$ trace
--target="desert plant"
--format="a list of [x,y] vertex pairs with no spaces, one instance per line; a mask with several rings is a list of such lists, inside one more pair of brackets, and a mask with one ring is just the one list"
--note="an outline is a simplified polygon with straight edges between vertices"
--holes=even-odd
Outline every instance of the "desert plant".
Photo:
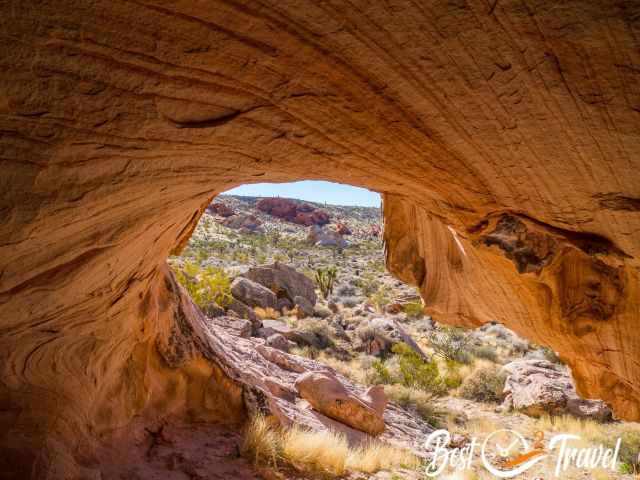
[[450,327],[440,327],[427,334],[427,339],[431,348],[433,349],[435,353],[446,360],[450,360],[465,364],[471,363],[471,356],[467,349],[467,346],[471,340],[470,336],[460,328]]
[[495,348],[488,346],[476,346],[472,348],[470,352],[474,357],[482,359],[488,360],[495,363],[497,360],[497,353]]
[[231,287],[231,279],[224,269],[210,266],[203,269],[194,263],[186,262],[182,269],[176,269],[175,274],[179,283],[183,285],[195,303],[201,308],[205,308],[213,302],[222,307],[228,306],[232,302]]
[[315,276],[316,283],[321,292],[322,296],[326,301],[333,292],[334,284],[337,274],[337,270],[335,266],[325,268],[320,268],[316,269]]
[[460,396],[467,399],[484,402],[494,402],[499,403],[503,398],[503,393],[506,377],[499,367],[483,367],[470,374],[463,382],[460,391]]
[[381,359],[377,359],[373,361],[371,366],[376,373],[380,383],[389,384],[393,383],[393,378],[389,370]]
[[424,307],[422,301],[418,300],[404,304],[403,308],[405,313],[410,317],[418,318],[424,316]]
[[378,312],[382,312],[385,306],[391,303],[392,297],[392,289],[385,285],[381,285],[378,289],[373,295],[369,296],[369,299]]
[[424,420],[432,426],[436,428],[441,428],[445,426],[447,416],[449,413],[434,406],[434,396],[424,391],[396,384],[394,385],[385,386],[385,392],[389,400],[403,407],[414,411]]
[[426,361],[405,343],[398,343],[392,347],[392,351],[399,356],[399,367],[401,379],[403,384],[408,387],[418,388],[434,394],[443,394],[445,390],[442,380],[440,377],[438,365],[433,361]]
[[343,306],[348,308],[352,308],[358,305],[360,302],[357,298],[353,297],[345,297],[344,299],[343,297],[341,302]]

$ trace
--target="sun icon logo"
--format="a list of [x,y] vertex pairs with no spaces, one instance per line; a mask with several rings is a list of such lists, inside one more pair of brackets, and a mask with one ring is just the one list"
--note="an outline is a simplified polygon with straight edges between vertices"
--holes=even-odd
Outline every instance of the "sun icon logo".
[[499,478],[512,478],[524,472],[545,458],[547,454],[544,448],[544,433],[536,432],[532,447],[523,435],[515,431],[507,429],[503,429],[491,433],[482,444],[481,453],[481,459],[484,466],[489,472]]

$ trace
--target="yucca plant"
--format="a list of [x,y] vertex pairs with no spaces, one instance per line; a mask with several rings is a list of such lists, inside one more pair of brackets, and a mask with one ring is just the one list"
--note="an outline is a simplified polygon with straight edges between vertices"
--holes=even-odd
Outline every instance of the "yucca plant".
[[337,276],[337,270],[335,266],[325,268],[320,268],[316,269],[315,276],[316,283],[321,292],[322,295],[325,300],[333,293],[334,283]]

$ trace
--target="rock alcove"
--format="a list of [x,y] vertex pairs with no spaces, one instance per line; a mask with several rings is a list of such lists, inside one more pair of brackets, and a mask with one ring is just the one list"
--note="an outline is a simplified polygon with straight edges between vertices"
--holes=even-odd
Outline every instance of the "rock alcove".
[[0,457],[23,475],[60,477],[91,465],[97,438],[171,411],[195,417],[242,420],[241,388],[212,359],[197,353],[170,367],[157,354],[182,327],[180,303],[163,264],[169,254],[184,245],[204,208],[217,193],[247,182],[323,179],[366,187],[383,193],[388,269],[400,279],[419,286],[429,310],[448,323],[472,326],[496,319],[523,336],[554,348],[571,366],[581,395],[606,399],[620,418],[640,420],[638,233],[640,229],[640,94],[638,90],[638,5],[632,2],[411,2],[211,2],[83,2],[52,0],[37,5],[9,0],[2,8],[0,93],[1,232],[0,251]]

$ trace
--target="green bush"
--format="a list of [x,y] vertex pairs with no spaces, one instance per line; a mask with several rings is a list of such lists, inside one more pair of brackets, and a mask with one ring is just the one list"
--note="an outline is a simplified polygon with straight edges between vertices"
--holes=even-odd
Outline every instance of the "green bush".
[[494,347],[486,346],[478,346],[471,349],[471,354],[477,358],[488,360],[495,363],[497,360],[497,353]]
[[446,360],[447,371],[443,378],[444,384],[448,390],[455,389],[461,386],[463,381],[463,377],[460,372],[461,364],[455,361]]
[[485,367],[477,370],[470,375],[463,381],[460,392],[461,396],[466,399],[484,402],[493,402],[498,403],[502,401],[506,375],[502,373],[499,367]]
[[204,268],[190,262],[186,262],[182,269],[176,269],[175,274],[176,278],[181,285],[186,289],[192,299],[201,309],[206,309],[212,302],[222,307],[228,306],[232,302],[231,287],[231,279],[224,269],[211,266]]
[[438,365],[433,361],[426,361],[406,344],[399,343],[393,346],[392,351],[399,356],[399,367],[402,384],[408,387],[416,388],[439,395],[445,393],[445,387],[439,373]]
[[384,362],[376,358],[371,365],[375,372],[379,383],[389,384],[393,383],[393,379],[391,374],[389,370],[386,366]]
[[430,332],[427,336],[430,346],[436,354],[447,360],[449,360],[464,364],[470,364],[472,359],[467,347],[472,338],[460,328],[448,327],[441,327]]
[[423,317],[424,313],[423,309],[424,307],[421,301],[417,300],[418,301],[411,302],[404,305],[404,311],[408,317],[418,318]]

